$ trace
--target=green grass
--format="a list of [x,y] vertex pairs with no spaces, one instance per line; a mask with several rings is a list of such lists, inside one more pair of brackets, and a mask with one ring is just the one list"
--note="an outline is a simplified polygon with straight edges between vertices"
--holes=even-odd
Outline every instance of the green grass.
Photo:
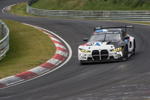
[[150,22],[138,21],[134,21],[122,20],[119,21],[118,19],[117,21],[113,21],[116,22],[128,23],[135,24],[139,24],[150,25]]
[[18,22],[8,20],[4,20],[5,23],[9,25],[8,26],[10,29],[10,49],[5,58],[1,61],[0,62],[0,78],[12,75],[28,70],[41,64],[51,58],[55,51],[55,47],[54,45],[47,35],[43,34],[42,32],[36,29],[22,24]]
[[14,5],[16,6],[12,6],[12,9],[11,7],[10,13],[23,16],[34,16],[32,15],[27,13],[26,10],[26,3],[24,2],[25,3],[21,3]]
[[[0,34],[0,40],[3,39],[2,33],[1,32]],[[0,29],[0,33],[1,31]],[[1,25],[0,27],[1,28]]]
[[150,25],[150,22],[134,22],[140,24]]
[[31,6],[33,6],[33,7],[45,9],[56,10],[150,10],[150,1],[148,0],[39,0]]
[[0,40],[4,39],[3,38],[1,34],[0,35]]

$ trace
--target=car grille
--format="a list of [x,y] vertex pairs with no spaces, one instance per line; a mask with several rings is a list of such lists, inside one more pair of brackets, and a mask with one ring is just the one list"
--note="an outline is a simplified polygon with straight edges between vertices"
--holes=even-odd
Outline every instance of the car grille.
[[109,56],[109,52],[106,50],[100,50],[102,51],[97,50],[93,50],[92,53],[92,57],[94,61],[103,60],[107,60]]
[[106,50],[101,50],[101,54],[100,52],[101,56],[101,60],[107,60],[109,56],[109,52]]
[[92,56],[94,60],[100,60],[100,54],[99,50],[93,50],[92,52]]

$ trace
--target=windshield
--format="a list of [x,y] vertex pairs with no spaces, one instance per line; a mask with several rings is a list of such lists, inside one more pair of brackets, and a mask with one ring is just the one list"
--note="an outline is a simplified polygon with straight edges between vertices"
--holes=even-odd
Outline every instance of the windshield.
[[91,42],[96,41],[112,41],[113,42],[122,40],[121,39],[121,35],[120,34],[108,33],[109,34],[106,33],[104,34],[97,34],[92,36],[89,41]]

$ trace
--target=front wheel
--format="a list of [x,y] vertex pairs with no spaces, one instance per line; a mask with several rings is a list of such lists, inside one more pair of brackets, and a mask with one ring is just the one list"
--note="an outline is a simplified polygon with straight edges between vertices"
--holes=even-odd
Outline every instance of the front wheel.
[[123,50],[123,60],[128,60],[128,56],[129,52],[128,49],[128,45],[126,45]]
[[81,60],[80,61],[80,65],[85,65],[87,63],[85,61]]

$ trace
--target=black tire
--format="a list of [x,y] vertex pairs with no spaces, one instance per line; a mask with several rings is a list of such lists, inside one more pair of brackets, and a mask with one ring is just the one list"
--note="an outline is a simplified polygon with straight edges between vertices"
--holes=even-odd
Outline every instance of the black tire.
[[84,61],[80,60],[80,65],[85,65],[87,63]]
[[134,39],[134,46],[133,51],[133,55],[135,55],[136,47],[136,43]]
[[128,49],[128,45],[126,45],[123,50],[123,60],[128,60],[128,56],[129,52]]

